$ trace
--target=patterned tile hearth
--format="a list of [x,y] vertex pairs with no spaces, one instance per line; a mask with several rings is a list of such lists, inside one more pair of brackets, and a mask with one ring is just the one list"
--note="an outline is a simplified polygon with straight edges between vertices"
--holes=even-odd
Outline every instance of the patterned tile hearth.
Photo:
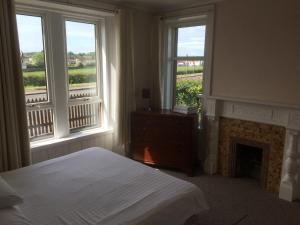
[[269,152],[267,162],[265,187],[267,191],[274,192],[278,192],[280,183],[283,158],[284,145],[285,139],[285,128],[278,126],[253,122],[234,119],[225,118],[221,117],[219,125],[219,143],[218,172],[224,176],[231,176],[231,167],[233,158],[232,145],[232,140],[237,138],[251,141],[264,144],[269,146]]

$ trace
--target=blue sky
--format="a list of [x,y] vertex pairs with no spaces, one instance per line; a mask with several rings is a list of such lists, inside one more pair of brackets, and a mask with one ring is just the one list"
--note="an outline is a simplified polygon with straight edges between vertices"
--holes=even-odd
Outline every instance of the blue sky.
[[68,52],[72,51],[74,53],[82,53],[95,52],[95,25],[91,24],[82,23],[67,21],[66,24],[67,45],[67,50]]
[[[20,46],[22,52],[39,52],[43,50],[42,22],[40,17],[17,15],[17,21],[19,38]],[[95,51],[95,26],[92,24],[74,22],[66,21],[67,46],[67,52],[71,51],[75,53],[86,53]]]
[[205,33],[205,26],[196,26],[192,27],[188,27],[180,28],[178,30],[178,41],[177,52],[177,56],[204,56]]
[[[17,15],[17,19],[20,47],[22,52],[39,52],[43,50],[42,23],[40,17],[27,16],[21,15]],[[95,26],[92,24],[74,22],[66,21],[67,47],[67,51],[70,52],[71,51],[75,53],[86,53],[95,51]],[[178,33],[178,56],[204,56],[205,30],[205,26],[197,26],[195,27],[191,27],[179,28]]]
[[22,52],[39,52],[43,50],[43,41],[41,25],[41,18],[37,17],[18,15],[17,16],[17,21],[19,38],[20,46]]

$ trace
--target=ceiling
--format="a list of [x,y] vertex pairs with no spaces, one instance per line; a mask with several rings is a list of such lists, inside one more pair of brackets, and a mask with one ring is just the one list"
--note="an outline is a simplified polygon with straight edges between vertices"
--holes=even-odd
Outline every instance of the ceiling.
[[138,8],[147,10],[156,11],[161,11],[170,10],[178,8],[187,7],[197,4],[203,4],[211,2],[212,1],[206,0],[96,0],[102,2],[119,5],[126,6],[134,8]]

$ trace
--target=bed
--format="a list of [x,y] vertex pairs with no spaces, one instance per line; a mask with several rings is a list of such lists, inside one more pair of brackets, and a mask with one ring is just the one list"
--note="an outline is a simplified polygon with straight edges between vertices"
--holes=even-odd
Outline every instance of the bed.
[[23,215],[18,218],[21,222],[15,224],[49,225],[126,225],[179,225],[188,224],[187,220],[195,215],[201,214],[208,207],[202,192],[199,188],[190,183],[173,177],[155,169],[144,165],[101,148],[90,148],[72,154],[40,163],[24,168],[0,174],[3,179],[23,198],[23,203],[10,209],[0,210],[0,218],[9,217],[10,213],[21,211]]

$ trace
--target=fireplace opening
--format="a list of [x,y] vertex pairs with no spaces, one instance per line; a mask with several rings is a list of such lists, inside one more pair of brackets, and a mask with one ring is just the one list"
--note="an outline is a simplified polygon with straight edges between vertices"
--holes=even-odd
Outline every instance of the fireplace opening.
[[255,179],[259,181],[260,181],[261,177],[262,166],[263,150],[262,148],[237,143],[236,146],[236,177],[246,177]]
[[231,164],[231,171],[230,173],[232,177],[236,177],[245,178],[243,177],[251,178],[256,180],[260,183],[262,187],[266,187],[268,167],[268,162],[270,146],[267,144],[262,143],[246,139],[235,138],[231,140],[232,152],[232,156],[230,160]]

